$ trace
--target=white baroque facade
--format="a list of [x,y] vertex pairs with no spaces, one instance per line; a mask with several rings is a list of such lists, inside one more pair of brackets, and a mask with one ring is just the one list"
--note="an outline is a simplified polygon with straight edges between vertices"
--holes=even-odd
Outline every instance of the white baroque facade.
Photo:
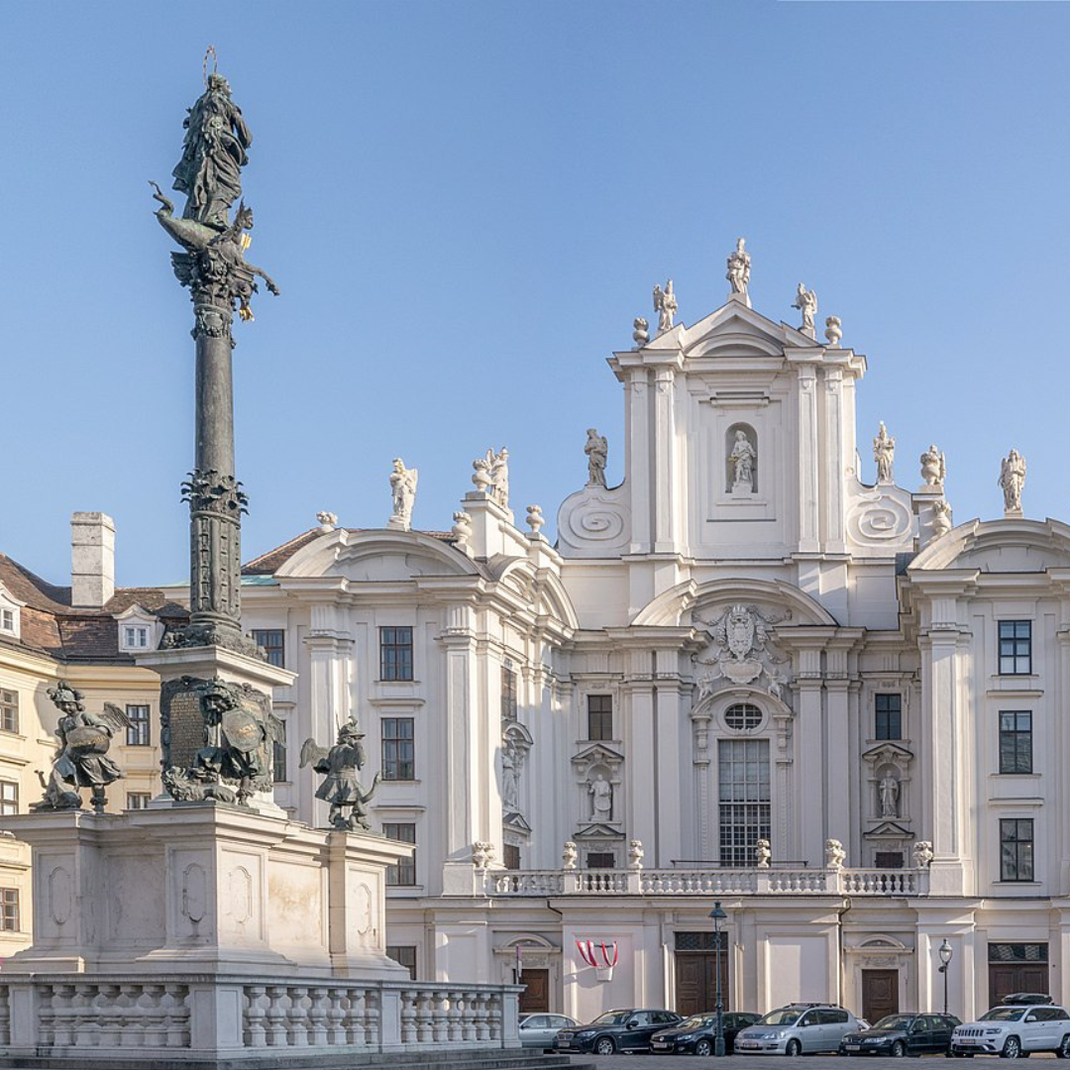
[[[693,327],[669,322],[608,362],[624,393],[623,482],[606,487],[604,451],[591,461],[589,482],[559,507],[556,545],[540,534],[540,512],[522,532],[491,472],[507,451],[481,460],[451,532],[340,528],[328,521],[246,566],[245,623],[299,679],[276,693],[276,711],[286,719],[290,753],[276,799],[301,819],[324,824],[311,771],[296,767],[301,739],[330,740],[352,709],[359,712],[372,773],[383,774],[371,808],[377,828],[416,843],[415,865],[399,867],[388,899],[388,943],[420,980],[511,981],[521,947],[527,1005],[588,1017],[611,1006],[645,1005],[697,1010],[713,1004],[713,965],[720,960],[731,1006],[761,1011],[794,999],[832,999],[870,1017],[899,1008],[941,1009],[938,946],[950,943],[950,1009],[967,1020],[1008,990],[1041,988],[1070,1001],[1070,726],[1070,527],[1016,517],[951,527],[942,454],[893,461],[894,440],[881,428],[876,468],[859,462],[854,398],[867,366],[829,319],[828,343],[753,311],[745,287]],[[608,981],[577,954],[576,940],[615,943],[619,960]],[[717,900],[725,911],[723,954],[716,956],[709,912]]]

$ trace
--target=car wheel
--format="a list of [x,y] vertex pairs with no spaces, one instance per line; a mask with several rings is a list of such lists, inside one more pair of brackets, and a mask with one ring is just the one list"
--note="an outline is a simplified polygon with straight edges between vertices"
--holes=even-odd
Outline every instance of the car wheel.
[[1062,1039],[1055,1053],[1057,1058],[1064,1059],[1070,1058],[1070,1035],[1066,1035]]
[[1010,1036],[1006,1040],[1001,1053],[1001,1058],[1014,1059],[1019,1058],[1022,1054],[1020,1040],[1014,1036]]
[[794,1039],[789,1040],[785,1049],[785,1054],[789,1056],[800,1056],[802,1050],[800,1040]]
[[695,1054],[699,1056],[712,1056],[712,1046],[710,1040],[703,1038],[696,1042],[695,1047]]
[[614,1053],[616,1049],[615,1043],[611,1037],[601,1037],[596,1042],[594,1046],[594,1052],[599,1055],[610,1055]]
[[893,1044],[890,1050],[891,1056],[898,1058],[905,1056],[906,1052],[905,1044],[901,1041],[896,1040]]

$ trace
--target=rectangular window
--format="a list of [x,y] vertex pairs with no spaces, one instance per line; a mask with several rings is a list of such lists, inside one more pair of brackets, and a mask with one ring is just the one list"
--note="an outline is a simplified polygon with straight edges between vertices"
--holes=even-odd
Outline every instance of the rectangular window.
[[19,906],[19,890],[14,888],[0,888],[0,931],[18,932],[20,927]]
[[414,680],[413,669],[413,627],[380,627],[381,681],[410,681]]
[[720,863],[726,866],[751,866],[754,862],[754,847],[759,838],[769,839],[771,826],[769,748],[768,740],[735,739],[719,741],[719,783]]
[[12,733],[19,733],[19,699],[18,692],[10,690],[0,690],[0,730]]
[[613,739],[612,709],[612,695],[587,695],[587,739],[593,741]]
[[1030,711],[999,711],[999,773],[1004,774],[1033,773],[1032,719]]
[[521,866],[520,846],[513,844],[505,844],[503,847],[503,863],[506,869],[511,870],[519,870]]
[[386,945],[386,956],[408,969],[411,980],[416,980],[416,945]]
[[1001,881],[1034,881],[1034,821],[1030,819],[1000,819]]
[[127,792],[126,797],[126,806],[127,810],[146,809],[151,798],[151,793],[145,792]]
[[288,783],[286,722],[279,720],[276,726],[276,734],[273,740],[273,756],[272,769],[273,783]]
[[899,869],[904,867],[904,857],[902,851],[895,851],[883,852],[879,851],[875,853],[875,868]]
[[[413,859],[401,859],[396,865],[388,866],[386,870],[386,886],[416,886],[416,860],[414,855]],[[416,825],[412,823],[399,823],[383,822],[383,834],[388,838],[411,844],[416,844]]]
[[1000,621],[998,625],[999,631],[999,675],[1028,675],[1032,673],[1031,658],[1031,621]]
[[126,715],[130,723],[127,729],[126,742],[127,746],[150,746],[150,705],[126,705]]
[[516,721],[518,714],[518,708],[516,674],[509,668],[503,667],[501,671],[501,719]]
[[285,667],[284,660],[284,631],[280,629],[272,629],[260,630],[254,629],[251,635],[255,644],[264,650],[268,663],[277,667]]
[[0,816],[18,815],[19,811],[19,782],[0,779]]
[[388,717],[382,719],[382,780],[415,780],[414,757],[414,719],[410,717]]
[[875,740],[902,740],[901,709],[902,700],[900,693],[877,693],[875,697]]
[[586,864],[588,869],[611,869],[615,868],[615,855],[611,852],[588,852],[586,858]]
[[148,645],[148,626],[124,626],[124,649],[128,650],[137,649],[145,649]]
[[8,632],[14,632],[15,628],[15,618],[14,611],[10,609],[3,609],[0,613],[0,630]]

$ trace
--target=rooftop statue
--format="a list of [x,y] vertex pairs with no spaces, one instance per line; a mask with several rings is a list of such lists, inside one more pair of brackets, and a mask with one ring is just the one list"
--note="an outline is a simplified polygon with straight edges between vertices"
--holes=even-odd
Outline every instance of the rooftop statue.
[[741,237],[737,239],[736,248],[727,258],[727,270],[726,277],[731,286],[731,292],[735,294],[747,295],[751,268],[751,257],[744,249],[745,239]]
[[873,441],[873,452],[877,467],[877,484],[889,484],[893,482],[893,467],[895,444],[895,439],[887,433],[885,423],[880,421],[878,434]]
[[672,329],[674,316],[678,308],[677,300],[673,288],[673,282],[670,278],[666,284],[664,292],[660,285],[656,285],[653,292],[653,302],[654,310],[659,316],[658,333]]
[[596,429],[590,427],[587,431],[587,441],[585,445],[585,451],[588,461],[588,486],[606,486],[605,470],[608,458],[608,443],[606,437],[599,434]]
[[804,283],[800,282],[797,288],[796,299],[792,306],[800,310],[802,314],[802,330],[813,337],[815,332],[815,319],[818,305],[815,291],[807,290]]
[[1021,514],[1022,510],[1021,496],[1026,476],[1026,461],[1013,447],[1007,457],[1002,460],[998,485],[1003,489],[1005,513]]
[[360,731],[355,717],[351,715],[349,720],[339,728],[336,744],[330,748],[320,747],[312,737],[305,740],[301,750],[300,768],[311,765],[315,771],[326,776],[315,792],[315,797],[330,803],[329,821],[332,826],[343,831],[370,830],[366,808],[381,778],[377,772],[368,792],[363,792],[357,775],[365,763],[365,753],[362,741],[364,734]]
[[946,477],[946,463],[944,454],[938,450],[933,443],[920,457],[921,473],[925,485],[942,486]]
[[411,521],[418,481],[418,469],[406,469],[402,458],[395,458],[389,478],[392,497],[392,514],[388,525],[408,531],[411,527]]
[[113,734],[130,723],[118,707],[108,703],[102,716],[91,714],[85,710],[82,693],[63,680],[46,692],[61,714],[55,732],[59,742],[48,781],[39,771],[45,791],[43,799],[30,807],[35,811],[81,808],[80,788],[91,788],[91,802],[95,812],[103,814],[106,803],[105,786],[124,776],[117,763],[107,755]]

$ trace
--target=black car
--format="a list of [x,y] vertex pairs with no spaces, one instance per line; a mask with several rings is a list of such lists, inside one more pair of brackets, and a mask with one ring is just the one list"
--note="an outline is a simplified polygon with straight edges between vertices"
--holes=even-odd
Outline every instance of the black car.
[[[714,1053],[717,1027],[717,1013],[704,1012],[693,1016],[668,1029],[664,1029],[654,1034],[650,1043],[651,1051],[658,1054],[693,1054],[707,1057]],[[732,1054],[736,1033],[759,1020],[760,1015],[748,1012],[728,1012],[723,1014],[723,1030],[726,1053]]]
[[950,1049],[952,1030],[962,1022],[952,1015],[909,1013],[887,1015],[869,1029],[845,1035],[840,1044],[839,1055],[887,1055],[899,1057],[907,1055],[946,1054]]
[[554,1040],[554,1050],[560,1052],[593,1052],[599,1055],[608,1055],[618,1051],[647,1050],[653,1034],[674,1025],[682,1020],[680,1015],[668,1010],[645,1009],[620,1009],[607,1011],[590,1023],[558,1032]]

